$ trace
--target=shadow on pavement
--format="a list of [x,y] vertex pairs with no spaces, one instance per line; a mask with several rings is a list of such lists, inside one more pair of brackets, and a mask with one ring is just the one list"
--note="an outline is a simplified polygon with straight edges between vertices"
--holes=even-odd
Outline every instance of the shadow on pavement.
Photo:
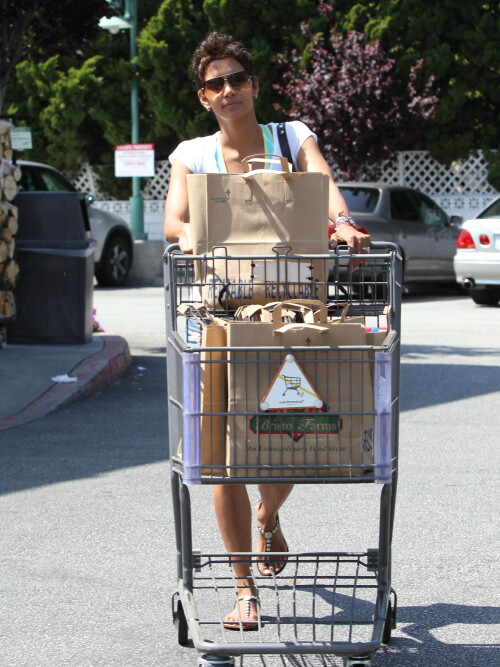
[[[406,354],[402,357],[400,394],[401,402],[401,412],[439,405],[498,392],[500,385],[500,366],[473,365],[429,363],[405,363]],[[483,353],[488,354],[488,350],[472,351],[471,354],[477,354],[479,358]],[[418,386],[418,391],[412,391],[412,387]]]
[[[467,666],[498,664],[499,645],[481,642],[481,637],[487,633],[490,638],[492,635],[491,628],[481,627],[494,625],[500,623],[500,613],[499,608],[438,603],[427,606],[398,607],[398,626],[394,633],[389,645],[381,647],[379,651],[372,656],[372,667],[427,667],[440,665]],[[301,655],[293,654],[280,656],[242,656],[235,659],[235,667],[340,667],[343,663],[341,658],[330,655]],[[188,655],[192,655],[194,665],[197,652],[192,648],[182,649],[178,648]]]
[[144,465],[168,459],[167,408],[165,357],[144,356],[134,357],[132,365],[124,376],[107,389],[73,405],[28,423],[3,431],[0,441],[0,454],[2,461],[0,472],[0,493],[10,493],[33,487],[91,477],[129,467]]
[[[162,356],[141,356],[133,358],[133,363],[126,375],[106,390],[74,405],[29,423],[3,431],[0,446],[2,465],[0,472],[0,493],[9,493],[37,486],[90,477],[115,470],[168,460],[167,402],[165,360]],[[414,363],[404,361],[415,355],[433,353],[433,349],[426,346],[403,346],[401,373],[401,412],[457,401],[498,391],[500,384],[500,367],[481,365]],[[449,354],[488,354],[487,350],[472,350],[449,347]],[[413,386],[426,387],[425,391],[411,391]],[[441,348],[435,352],[444,353]]]

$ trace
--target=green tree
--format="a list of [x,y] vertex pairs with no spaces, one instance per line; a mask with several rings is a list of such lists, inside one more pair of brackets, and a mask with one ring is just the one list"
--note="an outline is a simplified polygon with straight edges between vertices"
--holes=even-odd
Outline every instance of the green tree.
[[81,48],[95,36],[98,30],[98,21],[100,17],[109,13],[109,7],[104,0],[88,0],[76,3],[72,0],[0,0],[0,113],[2,109],[8,84],[17,63],[28,55],[33,57],[43,53],[45,57],[56,54],[69,53]]
[[357,30],[363,32],[369,41],[379,39],[385,50],[397,60],[397,73],[404,78],[418,58],[423,58],[422,78],[433,75],[435,79],[434,90],[439,99],[436,115],[426,134],[426,147],[440,160],[448,163],[455,159],[465,157],[474,149],[483,149],[492,161],[490,180],[500,187],[500,151],[491,154],[489,149],[498,149],[500,142],[500,88],[498,84],[500,69],[500,11],[498,0],[481,0],[465,3],[461,0],[443,0],[432,4],[425,0],[382,0],[378,2],[353,2],[349,0],[332,0],[320,4],[330,6],[331,20],[337,31]]
[[191,56],[197,44],[212,30],[229,33],[241,40],[252,53],[261,85],[257,107],[258,116],[267,122],[283,117],[272,107],[275,100],[272,84],[281,80],[282,67],[277,61],[276,52],[289,52],[293,47],[304,48],[306,41],[300,32],[299,23],[316,15],[316,0],[277,0],[264,4],[249,0],[164,0],[155,15],[140,34],[138,59],[152,120],[152,130],[157,146],[165,155],[181,139],[212,132],[216,127],[213,117],[202,108],[196,96],[191,69]]
[[[128,180],[116,182],[113,176],[113,155],[112,146],[130,140],[130,85],[132,73],[130,64],[121,52],[121,43],[110,35],[102,32],[94,45],[102,44],[108,57],[95,53],[87,53],[88,58],[53,56],[44,61],[25,60],[18,64],[9,94],[8,111],[29,124],[32,130],[34,150],[29,156],[34,159],[52,164],[71,177],[75,176],[84,162],[99,165],[103,191],[118,196],[128,190]],[[109,57],[114,52],[116,57]]]
[[[378,176],[378,165],[396,152],[416,145],[434,111],[438,99],[429,94],[432,84],[432,78],[423,86],[422,95],[417,92],[415,85],[422,63],[418,62],[411,70],[406,90],[401,91],[394,76],[395,60],[388,57],[377,41],[372,44],[366,43],[363,34],[351,30],[345,37],[330,30],[328,41],[322,37],[312,35],[304,24],[304,32],[309,35],[311,42],[306,65],[299,67],[298,73],[291,69],[285,73],[285,85],[276,84],[275,88],[292,104],[288,112],[290,118],[304,121],[318,136],[319,144],[326,159],[336,166],[342,179],[357,180],[361,172],[375,180]],[[292,60],[299,60],[297,53]]]
[[[133,73],[129,51],[129,34],[125,31],[115,35],[97,28],[98,19],[105,14],[100,6],[93,16],[96,30],[93,40],[86,40],[79,49],[53,49],[39,41],[38,48],[25,48],[23,52],[26,57],[19,62],[10,80],[5,105],[5,112],[15,115],[17,122],[31,126],[34,147],[29,158],[51,163],[72,178],[86,161],[95,166],[101,178],[100,188],[103,193],[125,198],[130,190],[129,179],[115,179],[113,145],[130,142],[130,92]],[[139,22],[144,24],[157,9],[158,0],[141,0],[139,7]],[[65,11],[67,21],[74,8],[73,3],[59,3],[61,11]]]

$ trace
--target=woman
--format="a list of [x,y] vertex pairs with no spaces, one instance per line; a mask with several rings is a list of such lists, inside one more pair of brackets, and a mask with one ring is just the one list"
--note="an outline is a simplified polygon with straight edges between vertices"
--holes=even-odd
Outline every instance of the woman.
[[[243,173],[242,159],[250,155],[261,153],[281,154],[277,133],[277,124],[261,125],[257,122],[254,106],[259,90],[259,79],[254,75],[252,57],[242,44],[229,35],[211,33],[196,49],[193,60],[196,87],[199,101],[206,110],[215,114],[220,130],[213,135],[182,142],[170,156],[172,166],[169,189],[165,209],[165,236],[168,242],[177,242],[184,253],[192,252],[186,174],[219,172]],[[336,230],[331,236],[332,245],[340,242],[347,243],[356,254],[366,251],[370,244],[370,237],[358,231],[348,212],[347,206],[317,145],[315,136],[302,122],[287,123],[287,133],[293,160],[298,171],[321,172],[329,176],[329,217],[336,222]],[[214,498],[217,520],[227,552],[252,552],[251,526],[252,512],[245,485],[214,485]],[[292,489],[292,484],[264,484],[259,486],[261,497],[255,509],[258,529],[257,552],[287,552],[288,547],[280,527],[278,513]],[[230,629],[253,630],[257,628],[258,613],[256,591],[249,563],[232,561],[232,565],[238,582],[238,597],[234,610],[225,617],[224,626]],[[286,566],[286,556],[271,558],[264,555],[257,561],[261,576],[274,576]]]

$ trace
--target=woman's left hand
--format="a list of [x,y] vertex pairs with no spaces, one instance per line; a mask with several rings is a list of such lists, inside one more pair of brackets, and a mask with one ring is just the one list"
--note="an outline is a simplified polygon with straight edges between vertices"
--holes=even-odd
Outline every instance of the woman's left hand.
[[[332,234],[330,236],[330,248],[335,249],[338,245],[343,244],[348,246],[353,254],[364,254],[369,252],[370,248],[370,242],[371,238],[369,234],[364,233],[347,224],[342,224],[337,226],[337,230]],[[353,261],[353,270],[364,262],[358,259]]]

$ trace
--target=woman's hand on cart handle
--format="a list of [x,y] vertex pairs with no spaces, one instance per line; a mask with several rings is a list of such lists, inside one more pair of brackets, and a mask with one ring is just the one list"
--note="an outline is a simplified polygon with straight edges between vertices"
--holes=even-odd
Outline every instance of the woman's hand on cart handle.
[[[330,235],[330,248],[334,249],[341,244],[346,244],[350,249],[353,254],[365,254],[369,252],[371,238],[369,234],[363,232],[348,224],[341,224],[336,226],[336,230]],[[353,269],[354,269],[363,264],[363,260],[358,259],[353,261]]]

